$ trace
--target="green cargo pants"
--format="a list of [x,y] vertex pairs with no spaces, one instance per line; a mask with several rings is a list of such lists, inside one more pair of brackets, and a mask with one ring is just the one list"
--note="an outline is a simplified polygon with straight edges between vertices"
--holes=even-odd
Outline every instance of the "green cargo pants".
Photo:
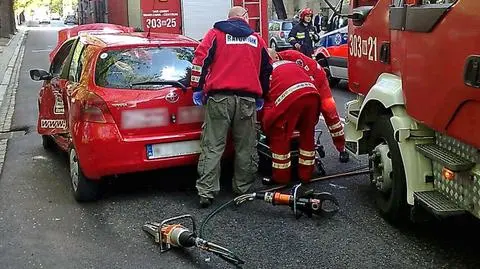
[[208,198],[213,198],[220,191],[220,162],[226,145],[228,132],[231,127],[232,130],[232,136],[235,149],[235,154],[234,175],[232,185],[233,191],[238,194],[247,192],[253,183],[258,167],[258,156],[256,146],[256,112],[255,99],[250,97],[241,97],[233,95],[226,95],[218,94],[209,97],[206,105],[205,116],[201,138],[201,151],[199,159],[198,168],[199,178],[196,183],[196,187],[199,195]]

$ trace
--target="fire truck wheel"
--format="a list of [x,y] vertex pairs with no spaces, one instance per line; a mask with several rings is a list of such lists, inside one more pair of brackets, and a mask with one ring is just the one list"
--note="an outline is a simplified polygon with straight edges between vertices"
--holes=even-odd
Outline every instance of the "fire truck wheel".
[[56,144],[51,136],[47,135],[42,135],[42,145],[45,150],[51,151],[55,149],[56,148]]
[[100,194],[100,181],[94,181],[89,179],[84,175],[79,163],[76,153],[75,149],[71,148],[69,153],[70,171],[70,175],[73,193],[74,197],[78,202],[82,202],[93,201],[97,200]]
[[390,122],[390,116],[386,115],[381,115],[373,124],[369,143],[372,147],[369,158],[369,166],[372,171],[371,176],[371,182],[375,189],[376,203],[381,214],[387,219],[392,222],[396,222],[404,218],[407,206],[406,199],[406,179],[402,160],[399,147],[394,137],[394,130]]

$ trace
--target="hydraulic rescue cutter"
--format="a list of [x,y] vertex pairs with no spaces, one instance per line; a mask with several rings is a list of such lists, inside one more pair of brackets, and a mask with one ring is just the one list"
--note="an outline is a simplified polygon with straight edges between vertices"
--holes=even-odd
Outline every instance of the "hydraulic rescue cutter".
[[292,209],[294,214],[297,219],[304,215],[305,215],[311,218],[313,215],[324,216],[330,216],[339,211],[339,204],[336,198],[331,193],[325,192],[316,192],[312,189],[306,189],[301,183],[293,187],[290,194],[287,194],[279,192],[272,192],[268,191],[264,192],[257,192],[239,196],[234,199],[235,203],[238,205],[246,201],[261,200],[273,205],[283,205],[288,206]]

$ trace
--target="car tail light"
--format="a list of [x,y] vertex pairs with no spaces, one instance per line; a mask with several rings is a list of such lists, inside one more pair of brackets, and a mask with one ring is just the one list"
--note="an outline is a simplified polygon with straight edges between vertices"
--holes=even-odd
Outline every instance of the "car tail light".
[[89,92],[83,104],[81,112],[82,120],[86,122],[103,123],[114,123],[113,118],[104,100],[99,96],[94,93]]
[[283,32],[281,32],[280,35],[281,38],[285,38],[285,33]]

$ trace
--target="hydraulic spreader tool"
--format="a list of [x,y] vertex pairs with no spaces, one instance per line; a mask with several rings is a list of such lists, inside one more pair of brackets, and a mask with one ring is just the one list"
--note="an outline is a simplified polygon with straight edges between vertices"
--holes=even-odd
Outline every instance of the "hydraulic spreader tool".
[[[238,256],[226,248],[201,238],[197,234],[195,220],[191,215],[183,215],[181,216],[175,217],[165,220],[160,223],[154,222],[148,222],[143,226],[143,230],[145,231],[153,237],[156,243],[160,244],[161,250],[162,253],[171,249],[172,246],[178,248],[183,248],[196,247],[200,249],[214,253],[223,259],[231,263],[239,265],[245,263]],[[189,219],[191,223],[191,227],[190,229],[179,223]]]

